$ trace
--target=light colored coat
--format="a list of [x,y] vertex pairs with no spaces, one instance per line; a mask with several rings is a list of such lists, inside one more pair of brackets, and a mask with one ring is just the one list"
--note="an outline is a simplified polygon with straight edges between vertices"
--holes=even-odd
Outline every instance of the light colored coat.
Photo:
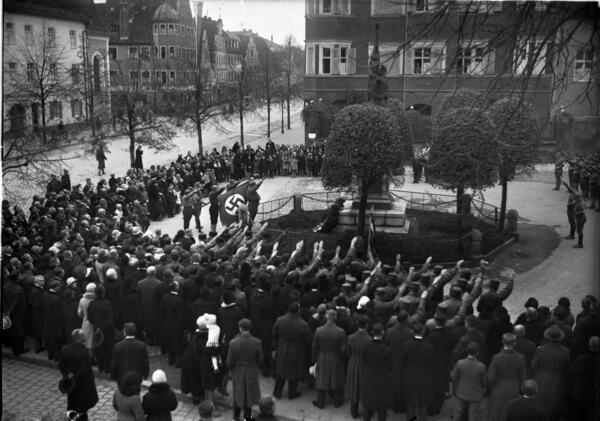
[[94,331],[94,328],[92,324],[88,319],[88,309],[90,302],[95,299],[95,294],[86,292],[80,300],[78,307],[78,315],[82,320],[82,324],[81,329],[86,337],[85,344],[88,349],[92,349],[92,339]]

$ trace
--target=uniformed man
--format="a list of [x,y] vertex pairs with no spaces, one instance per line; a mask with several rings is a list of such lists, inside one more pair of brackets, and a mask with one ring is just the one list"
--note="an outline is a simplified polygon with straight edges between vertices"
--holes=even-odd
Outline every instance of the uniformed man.
[[564,239],[574,239],[575,232],[577,232],[578,238],[578,243],[572,247],[575,248],[583,248],[583,228],[587,219],[585,215],[585,199],[563,181],[570,193],[567,205],[567,212],[570,228],[570,234]]
[[563,167],[565,166],[565,162],[561,153],[562,152],[557,152],[555,156],[555,182],[556,180],[555,188],[552,190],[560,190],[561,181],[563,172]]

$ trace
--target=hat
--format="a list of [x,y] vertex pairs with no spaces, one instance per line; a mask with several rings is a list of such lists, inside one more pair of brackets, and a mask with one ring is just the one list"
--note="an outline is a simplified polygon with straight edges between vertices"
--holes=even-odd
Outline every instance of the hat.
[[141,235],[142,233],[141,229],[140,228],[136,226],[137,227],[134,227],[132,231],[132,235]]
[[347,288],[352,288],[352,284],[348,282],[344,282],[341,286]]
[[197,325],[199,330],[207,330],[206,322],[204,316],[201,316],[197,318],[196,323]]
[[58,383],[58,387],[60,392],[64,394],[68,394],[74,390],[75,386],[75,380],[71,377],[63,377]]
[[167,378],[165,372],[162,370],[158,369],[153,372],[152,377],[152,383],[156,384],[157,383],[165,383],[167,382]]
[[362,296],[359,300],[358,302],[357,309],[361,309],[365,308],[370,299],[368,296]]
[[201,402],[198,407],[200,417],[204,418],[208,418],[213,416],[214,410],[214,405],[210,400],[206,400],[202,402]]
[[96,285],[96,284],[92,282],[92,283],[87,284],[86,288],[86,292],[93,293],[95,291]]
[[547,340],[557,342],[563,340],[565,336],[565,333],[555,324],[550,327],[544,331],[544,338],[549,339]]
[[109,268],[106,272],[106,277],[109,279],[117,279],[118,275],[115,269],[113,268]]
[[74,277],[69,277],[68,279],[67,277],[66,283],[67,287],[70,287],[74,282],[75,284],[76,280]]

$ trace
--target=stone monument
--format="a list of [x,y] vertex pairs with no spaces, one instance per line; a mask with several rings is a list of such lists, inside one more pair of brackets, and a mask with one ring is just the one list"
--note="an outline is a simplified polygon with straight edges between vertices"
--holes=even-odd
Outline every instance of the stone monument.
[[[378,232],[383,232],[403,234],[408,233],[409,223],[405,216],[406,202],[401,199],[394,199],[389,190],[389,180],[384,178],[369,188],[368,195],[366,217],[372,217]],[[378,36],[379,24],[375,24],[375,39],[373,51],[369,59],[369,67],[368,98],[371,103],[377,106],[386,107],[389,89],[386,78],[387,72],[386,66],[381,61],[379,51],[379,41]],[[358,216],[359,202],[358,198],[352,201],[346,201],[344,207],[340,212],[338,226],[338,230],[352,229],[358,225]]]

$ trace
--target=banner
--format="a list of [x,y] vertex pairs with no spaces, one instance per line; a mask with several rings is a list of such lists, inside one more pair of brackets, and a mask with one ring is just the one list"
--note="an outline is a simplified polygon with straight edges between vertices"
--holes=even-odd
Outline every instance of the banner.
[[219,196],[219,202],[220,206],[219,210],[220,220],[222,225],[227,226],[237,221],[237,210],[241,204],[247,204],[248,181],[240,182],[232,188],[226,191]]
[[375,228],[372,216],[370,216],[369,219],[369,226],[368,237],[367,252],[368,256],[373,259],[372,260],[376,261],[378,260],[378,256],[376,252],[375,245]]

